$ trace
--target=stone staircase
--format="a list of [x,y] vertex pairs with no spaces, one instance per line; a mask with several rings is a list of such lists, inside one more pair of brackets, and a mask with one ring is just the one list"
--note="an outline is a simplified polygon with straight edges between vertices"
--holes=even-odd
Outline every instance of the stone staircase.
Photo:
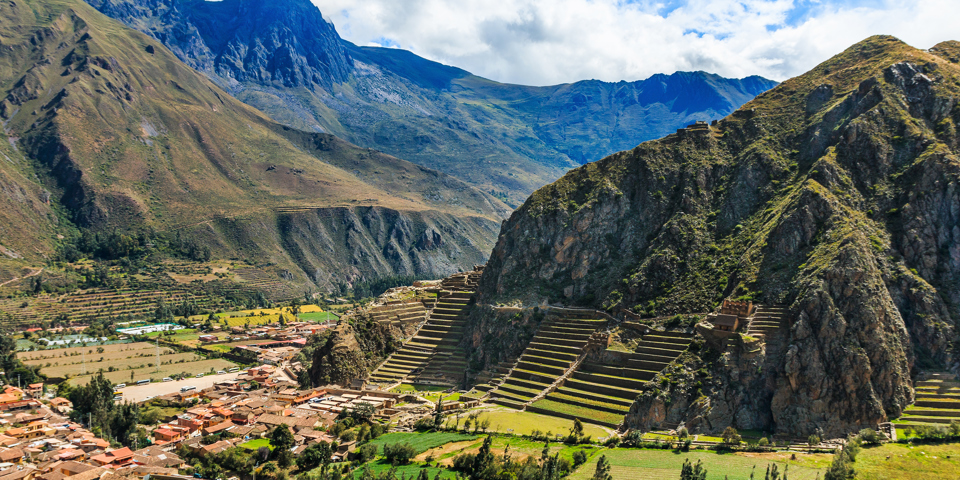
[[675,359],[688,347],[692,339],[692,334],[654,331],[644,335],[638,344],[636,351],[627,358],[626,365],[612,365],[586,361],[553,391],[542,399],[532,403],[526,410],[568,418],[577,417],[586,422],[615,427],[620,424],[634,401],[646,384]]
[[407,341],[399,351],[393,354],[382,364],[369,375],[368,382],[380,384],[389,384],[406,381],[451,385],[461,382],[466,366],[465,354],[457,346],[462,338],[465,324],[464,311],[472,296],[472,292],[454,292],[438,298],[435,308],[429,314],[426,321],[412,338]]
[[577,361],[592,334],[606,324],[606,320],[598,320],[579,318],[550,318],[542,322],[535,336],[531,341],[506,379],[494,390],[490,392],[491,401],[510,408],[523,409],[528,402],[547,389]]
[[782,305],[766,306],[758,305],[756,311],[748,320],[747,335],[759,338],[767,339],[779,333],[782,328],[787,326],[789,314],[787,307]]
[[960,422],[960,382],[955,374],[947,372],[926,374],[925,379],[917,382],[915,388],[915,403],[905,408],[902,416],[894,422],[897,428],[901,429],[923,425],[935,425],[942,426],[955,420]]
[[444,290],[473,292],[477,289],[482,272],[482,270],[475,269],[473,271],[455,274],[442,280],[440,288]]

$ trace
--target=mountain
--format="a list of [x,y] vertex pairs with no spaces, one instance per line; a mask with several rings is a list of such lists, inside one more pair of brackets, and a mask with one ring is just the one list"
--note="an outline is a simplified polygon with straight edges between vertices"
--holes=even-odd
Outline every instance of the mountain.
[[4,46],[0,54],[0,104],[4,141],[0,143],[0,199],[3,209],[2,252],[9,261],[35,262],[49,257],[59,241],[77,232],[149,231],[186,236],[209,247],[215,256],[285,266],[298,283],[329,288],[332,283],[394,275],[439,276],[485,261],[498,225],[508,210],[500,201],[448,175],[345,142],[329,134],[302,132],[279,124],[227,94],[150,37],[123,26],[79,0],[13,0],[0,8],[0,32]]
[[946,42],[924,52],[889,36],[868,38],[809,71],[762,94],[713,126],[690,128],[581,167],[534,193],[506,222],[480,281],[478,303],[538,305],[547,302],[599,307],[625,318],[647,318],[713,311],[723,298],[785,306],[790,325],[760,349],[749,336],[703,356],[701,365],[682,365],[637,401],[627,418],[628,426],[641,428],[672,421],[713,431],[726,425],[804,436],[821,429],[832,437],[897,418],[914,399],[913,380],[920,371],[956,369],[957,324],[960,314],[960,142],[956,126],[960,118],[960,68],[957,42]]
[[720,118],[777,83],[762,78],[728,79],[703,72],[681,72],[634,82],[587,81],[546,87],[533,87],[502,84],[395,49],[357,46],[340,39],[334,28],[308,0],[228,0],[213,2],[201,0],[89,0],[98,10],[161,41],[182,60],[201,71],[240,100],[262,110],[277,121],[299,129],[330,133],[361,146],[373,148],[450,174],[516,205],[535,189],[558,178],[569,169],[669,133],[696,120]]

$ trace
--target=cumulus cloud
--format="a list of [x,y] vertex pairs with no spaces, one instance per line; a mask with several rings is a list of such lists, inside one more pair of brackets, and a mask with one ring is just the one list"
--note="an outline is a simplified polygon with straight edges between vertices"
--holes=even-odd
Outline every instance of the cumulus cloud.
[[780,81],[799,74],[872,34],[892,34],[919,48],[927,48],[943,40],[955,39],[955,19],[960,17],[960,2],[949,0],[487,0],[312,0],[337,28],[342,37],[357,44],[398,46],[424,57],[461,68],[501,82],[544,85],[591,79],[610,81],[644,79],[652,74],[701,69],[733,78],[757,74]]

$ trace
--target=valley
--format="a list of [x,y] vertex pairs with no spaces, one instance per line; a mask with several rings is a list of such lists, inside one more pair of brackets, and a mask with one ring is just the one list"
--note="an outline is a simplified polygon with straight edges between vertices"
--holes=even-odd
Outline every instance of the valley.
[[0,7],[0,308],[0,480],[189,480],[476,479],[760,478],[838,479],[940,478],[953,472],[960,442],[960,378],[957,370],[960,309],[960,43],[948,40],[923,50],[890,35],[870,36],[784,82],[681,71],[632,82],[583,81],[553,86],[507,85],[394,48],[353,45],[307,0],[89,0],[10,0]]

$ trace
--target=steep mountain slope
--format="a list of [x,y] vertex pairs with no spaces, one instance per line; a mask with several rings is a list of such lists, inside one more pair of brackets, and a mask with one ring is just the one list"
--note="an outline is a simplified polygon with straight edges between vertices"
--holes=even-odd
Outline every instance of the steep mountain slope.
[[48,254],[56,234],[58,213],[80,228],[96,230],[150,228],[166,232],[181,231],[210,245],[216,255],[290,266],[299,279],[327,287],[334,276],[342,280],[393,274],[442,275],[483,260],[506,207],[499,201],[451,177],[377,152],[353,146],[331,135],[296,131],[278,124],[226,94],[149,37],[116,23],[79,0],[14,0],[0,8],[0,32],[4,47],[0,53],[0,107],[6,143],[17,155],[4,151],[8,161],[0,168],[11,225],[23,225],[22,232],[3,236],[4,249],[36,255]]
[[759,96],[713,127],[686,130],[574,170],[536,193],[507,220],[481,281],[480,303],[520,300],[534,305],[544,300],[595,306],[647,316],[711,311],[722,298],[737,297],[767,304],[787,304],[790,322],[780,349],[767,350],[769,370],[733,355],[720,357],[700,393],[696,387],[671,397],[636,405],[632,422],[641,423],[649,408],[713,428],[726,424],[798,434],[812,433],[818,427],[834,435],[894,418],[913,400],[911,375],[922,369],[955,367],[956,324],[960,316],[960,170],[956,124],[959,120],[960,69],[956,63],[956,42],[946,42],[926,53],[890,37],[870,37],[810,71]]
[[701,72],[658,75],[644,81],[611,83],[592,81],[547,87],[505,86],[397,49],[361,47],[340,40],[335,31],[308,0],[257,1],[253,0],[88,0],[102,12],[161,41],[187,63],[204,72],[239,99],[298,129],[329,132],[356,144],[377,149],[453,175],[516,205],[535,189],[556,179],[568,169],[666,134],[693,121],[723,117],[758,94],[772,87],[776,83],[756,76],[736,81]]

